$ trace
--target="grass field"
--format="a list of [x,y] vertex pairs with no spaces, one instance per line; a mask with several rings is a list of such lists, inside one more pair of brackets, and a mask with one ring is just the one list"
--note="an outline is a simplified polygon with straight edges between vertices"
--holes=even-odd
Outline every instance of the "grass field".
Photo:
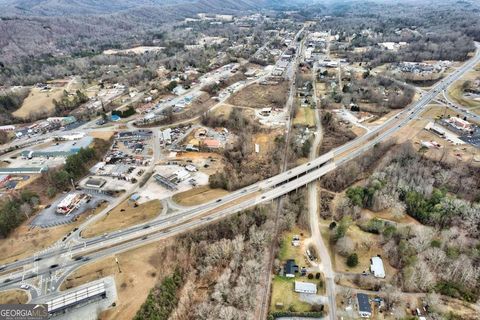
[[162,206],[160,200],[154,200],[141,204],[136,207],[133,206],[135,205],[128,199],[112,210],[100,220],[87,228],[82,232],[82,236],[87,237],[92,237],[134,225],[148,221],[159,215],[162,209]]
[[[305,277],[288,278],[280,276],[275,276],[272,282],[272,290],[271,303],[270,310],[275,311],[287,311],[292,308],[297,312],[307,312],[311,311],[312,305],[302,301],[299,298],[299,293],[294,292],[294,281],[301,281],[314,283],[318,283],[320,281],[314,279],[310,280]],[[283,308],[276,307],[276,303],[283,303]]]
[[296,126],[300,126],[315,127],[315,113],[314,109],[310,108],[300,107],[293,121],[293,125]]
[[[102,313],[98,318],[105,320],[132,319],[140,307],[145,301],[150,290],[159,281],[172,272],[177,263],[177,256],[178,252],[173,250],[171,244],[175,242],[173,238],[152,244],[111,257],[85,265],[70,275],[61,286],[61,290],[72,288],[110,275],[114,275],[118,297],[115,308],[112,308]],[[119,260],[120,273],[115,261],[115,257]]]
[[173,196],[173,200],[177,203],[184,206],[190,206],[199,205],[223,196],[229,193],[228,191],[221,189],[212,189],[207,186],[200,186],[202,187],[197,187],[187,191],[176,194]]
[[33,114],[38,113],[49,113],[53,111],[54,109],[53,99],[60,100],[63,94],[63,88],[55,88],[55,87],[48,91],[43,91],[39,88],[32,88],[28,97],[24,101],[21,107],[13,113],[14,116],[20,118],[26,118]]
[[[282,239],[278,256],[280,261],[284,262],[289,259],[295,259],[296,262],[300,267],[308,265],[308,261],[305,254],[306,249],[304,246],[304,241],[309,235],[305,232],[296,227],[291,231],[287,232],[283,234]],[[301,245],[297,247],[293,246],[291,243],[294,235],[300,235]]]
[[288,84],[286,81],[276,85],[267,85],[253,84],[235,93],[228,99],[227,103],[237,106],[257,108],[274,107],[284,107],[287,98]]
[[88,215],[95,214],[104,208],[103,205],[98,208],[82,214],[76,222],[70,224],[49,228],[37,228],[31,229],[30,224],[31,220],[28,220],[16,229],[5,239],[0,239],[0,263],[12,262],[17,259],[25,258],[35,252],[46,248],[62,238],[66,234],[84,221]]
[[6,290],[8,291],[4,291],[0,292],[0,304],[23,304],[27,303],[28,299],[28,295],[25,291],[21,290]]
[[453,85],[451,87],[448,91],[448,93],[451,99],[458,104],[469,108],[473,108],[480,107],[480,101],[469,99],[463,96],[463,92],[461,88],[461,84],[462,85],[464,81],[460,81],[462,82],[457,82]]

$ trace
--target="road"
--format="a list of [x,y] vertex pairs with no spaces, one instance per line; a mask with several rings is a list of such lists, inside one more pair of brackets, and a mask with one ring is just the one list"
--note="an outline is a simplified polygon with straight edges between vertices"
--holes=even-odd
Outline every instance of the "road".
[[[317,250],[318,256],[320,258],[319,271],[323,272],[325,278],[327,299],[329,313],[328,314],[329,319],[333,320],[337,319],[336,312],[336,294],[334,278],[334,273],[328,248],[324,241],[319,228],[319,210],[318,200],[319,196],[317,183],[316,181],[309,184],[307,188],[308,192],[308,198],[309,218],[311,233],[311,238]],[[318,157],[319,148],[323,138],[323,133],[320,116],[318,99],[315,85],[314,87],[314,98],[316,106],[315,110],[316,124],[315,137],[310,152],[309,159],[311,161]],[[313,71],[313,75],[315,78],[317,68],[314,66]]]
[[[150,223],[143,224],[114,232],[101,237],[85,239],[83,243],[49,249],[43,252],[38,252],[33,256],[0,267],[0,271],[4,273],[0,278],[0,289],[17,288],[25,278],[34,278],[38,276],[59,272],[57,279],[61,279],[65,277],[75,269],[89,262],[122,252],[190,230],[223,218],[250,207],[276,199],[288,193],[312,182],[350,160],[356,158],[376,144],[389,138],[421,113],[427,104],[434,100],[437,95],[474,66],[480,61],[478,44],[475,56],[461,67],[437,84],[419,100],[406,109],[371,132],[307,163],[296,167],[275,176],[203,205],[187,209]],[[73,260],[75,256],[87,255],[88,260]],[[335,291],[329,280],[326,287],[332,286],[327,290]],[[58,280],[52,288],[58,289]],[[59,260],[63,264],[55,266]],[[65,259],[59,259],[63,255]]]

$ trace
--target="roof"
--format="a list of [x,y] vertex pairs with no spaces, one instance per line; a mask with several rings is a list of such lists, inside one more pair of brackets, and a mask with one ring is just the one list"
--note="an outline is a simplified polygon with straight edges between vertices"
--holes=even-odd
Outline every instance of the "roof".
[[221,145],[219,141],[218,140],[210,139],[206,139],[208,140],[204,140],[204,145],[210,148],[220,148]]
[[371,264],[370,268],[373,273],[375,277],[384,278],[385,276],[385,272],[383,262],[381,258],[377,256],[371,258]]
[[366,312],[371,313],[371,308],[369,300],[368,295],[362,293],[358,293],[357,295],[358,307],[360,312]]
[[298,266],[296,265],[295,260],[292,259],[288,259],[284,267],[284,270],[285,274],[294,274],[297,269],[298,271]]
[[301,292],[316,293],[317,291],[317,287],[314,283],[310,283],[306,282],[295,281],[295,291],[297,292]]

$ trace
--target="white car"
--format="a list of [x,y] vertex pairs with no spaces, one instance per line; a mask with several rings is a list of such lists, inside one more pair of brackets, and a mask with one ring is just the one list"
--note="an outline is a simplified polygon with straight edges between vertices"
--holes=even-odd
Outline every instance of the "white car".
[[27,290],[31,287],[30,286],[26,284],[23,284],[19,287],[22,289]]

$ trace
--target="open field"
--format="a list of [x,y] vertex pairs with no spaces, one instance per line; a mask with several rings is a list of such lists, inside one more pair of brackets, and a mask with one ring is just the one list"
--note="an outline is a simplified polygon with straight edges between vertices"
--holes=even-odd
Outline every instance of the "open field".
[[314,109],[310,108],[300,107],[297,112],[295,117],[293,121],[293,126],[297,126],[315,127],[315,113]]
[[[365,232],[355,225],[351,225],[346,234],[354,243],[354,252],[357,253],[358,259],[358,266],[351,268],[346,265],[346,258],[335,252],[335,258],[334,269],[338,272],[356,273],[358,274],[364,271],[368,272],[370,267],[370,261],[371,257],[379,255],[383,257],[386,256],[383,251],[379,242],[379,236],[374,234]],[[389,265],[388,261],[384,259],[384,263],[386,278],[389,279],[396,273],[395,269]]]
[[[294,284],[295,280],[309,282],[318,284],[321,281],[314,279],[309,279],[305,277],[288,278],[280,276],[275,276],[272,282],[272,290],[270,310],[275,311],[286,311],[292,308],[297,312],[307,312],[311,311],[312,305],[309,304],[300,300],[299,297],[300,294],[294,291]],[[283,308],[276,307],[277,303],[283,303]]]
[[89,133],[93,138],[96,138],[104,140],[108,140],[114,135],[114,131],[93,131]]
[[159,215],[162,209],[161,201],[157,200],[154,200],[140,204],[135,207],[135,203],[127,199],[118,206],[109,212],[105,217],[89,227],[82,232],[82,236],[87,237],[93,237],[109,232],[122,229],[131,226],[148,221]]
[[197,187],[187,191],[175,194],[172,199],[177,203],[184,206],[190,206],[199,205],[228,194],[228,191],[221,189],[212,189],[207,186],[200,186],[202,187]]
[[[288,231],[282,235],[282,239],[278,256],[282,263],[289,259],[294,259],[300,268],[304,266],[308,266],[309,264],[308,260],[305,253],[307,248],[305,246],[305,240],[310,236],[309,233],[302,230],[297,227],[295,227],[292,231]],[[299,235],[301,242],[300,246],[296,247],[291,244],[294,235]]]
[[463,77],[457,81],[449,88],[448,93],[449,97],[455,102],[466,107],[473,108],[480,107],[480,100],[471,99],[467,97],[465,97],[463,93],[462,86],[466,81],[472,81],[476,79],[476,78],[480,76],[480,65],[477,65],[475,69],[469,72]]
[[238,106],[257,108],[274,107],[283,107],[286,102],[288,90],[288,82],[283,82],[276,85],[267,85],[253,84],[235,93],[228,99],[227,103]]
[[282,134],[282,130],[272,130],[274,131],[264,132],[258,133],[254,135],[253,139],[253,143],[259,145],[259,151],[258,155],[261,157],[267,156],[272,152],[274,151],[275,145],[275,138],[280,135]]
[[175,254],[172,250],[165,252],[165,248],[171,248],[170,244],[174,243],[174,239],[169,239],[164,241],[152,244],[117,255],[121,272],[120,273],[113,256],[84,266],[74,272],[61,286],[61,290],[72,288],[101,278],[106,276],[113,275],[115,279],[118,297],[117,306],[102,313],[99,318],[102,319],[132,319],[147,297],[150,290],[174,269],[176,263]]
[[0,304],[26,304],[29,298],[28,295],[25,291],[21,290],[6,290],[8,291],[4,291],[0,292]]
[[14,116],[20,118],[26,118],[33,115],[37,113],[51,113],[54,109],[53,99],[60,100],[63,94],[64,89],[62,88],[53,87],[50,91],[43,91],[39,88],[32,88],[28,97],[24,101],[21,107],[13,113]]

